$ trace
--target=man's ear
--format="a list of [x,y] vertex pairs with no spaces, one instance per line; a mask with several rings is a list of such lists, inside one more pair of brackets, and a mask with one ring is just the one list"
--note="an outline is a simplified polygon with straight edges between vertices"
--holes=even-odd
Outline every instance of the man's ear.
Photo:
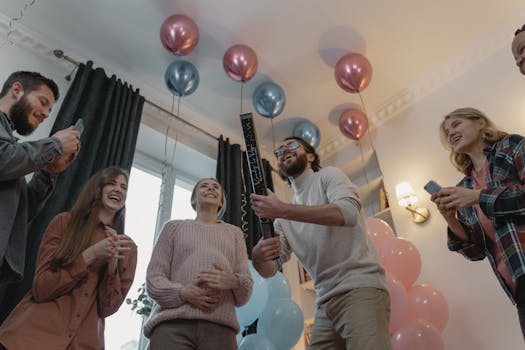
[[19,82],[14,82],[11,86],[9,93],[10,93],[12,98],[16,100],[20,99],[23,95],[24,94],[24,90],[22,84]]
[[307,156],[307,160],[309,163],[313,163],[313,162],[315,159],[315,155],[311,153],[307,153],[306,156]]

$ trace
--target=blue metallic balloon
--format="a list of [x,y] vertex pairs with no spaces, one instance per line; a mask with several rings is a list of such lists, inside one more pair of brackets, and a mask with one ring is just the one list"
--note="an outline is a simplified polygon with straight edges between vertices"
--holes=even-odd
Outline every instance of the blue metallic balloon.
[[167,68],[165,74],[165,82],[168,89],[176,96],[186,96],[192,94],[197,89],[199,82],[199,74],[197,68],[190,62],[183,60],[178,60],[171,63]]
[[258,113],[262,116],[267,118],[272,119],[281,114],[284,109],[285,105],[285,95],[283,89],[278,85],[272,82],[264,82],[257,87],[254,92],[252,98],[252,102],[254,107]]
[[316,149],[320,143],[320,132],[317,126],[310,121],[306,120],[307,121],[302,121],[297,124],[294,128],[293,132],[293,136],[299,137],[303,139]]

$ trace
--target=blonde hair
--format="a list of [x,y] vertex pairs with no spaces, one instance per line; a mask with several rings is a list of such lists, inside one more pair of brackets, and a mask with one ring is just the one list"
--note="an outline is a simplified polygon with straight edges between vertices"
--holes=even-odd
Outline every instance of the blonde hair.
[[191,205],[194,210],[197,211],[196,199],[197,189],[201,182],[205,181],[206,180],[211,180],[219,184],[220,190],[221,188],[222,200],[220,206],[218,207],[218,211],[216,217],[216,218],[220,220],[224,215],[226,211],[227,206],[226,193],[223,187],[217,179],[213,178],[203,178],[197,182],[193,188],[191,195]]
[[472,159],[466,154],[455,152],[448,142],[448,134],[445,129],[445,124],[448,119],[452,118],[456,118],[472,120],[482,120],[485,122],[485,126],[481,129],[480,133],[481,140],[485,142],[486,144],[497,141],[503,138],[507,133],[498,129],[496,125],[482,112],[474,108],[469,107],[459,108],[446,115],[440,125],[440,140],[445,149],[450,150],[450,160],[454,167],[465,175],[470,175],[472,168]]

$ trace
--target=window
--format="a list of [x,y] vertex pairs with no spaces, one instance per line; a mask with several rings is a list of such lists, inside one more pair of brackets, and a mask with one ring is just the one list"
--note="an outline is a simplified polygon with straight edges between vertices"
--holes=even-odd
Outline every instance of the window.
[[173,201],[171,215],[171,220],[178,219],[195,219],[196,214],[191,205],[191,193],[193,188],[193,184],[189,184],[188,182],[177,179],[175,184],[173,196]]
[[[133,285],[128,293],[127,298],[136,298],[138,289],[145,280],[147,266],[152,252],[161,184],[160,178],[133,167],[130,176],[126,205],[126,219],[125,223],[126,233],[134,240],[138,247],[137,266]],[[118,311],[106,319],[105,337],[106,349],[111,350],[134,350],[138,348],[142,325],[142,318],[133,311],[131,311],[131,307],[124,302]]]

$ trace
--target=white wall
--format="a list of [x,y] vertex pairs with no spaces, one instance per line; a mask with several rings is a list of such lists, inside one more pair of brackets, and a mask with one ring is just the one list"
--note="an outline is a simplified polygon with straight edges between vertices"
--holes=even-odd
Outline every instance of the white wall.
[[57,113],[69,86],[70,82],[66,81],[65,76],[70,73],[65,66],[58,64],[57,59],[51,56],[37,56],[32,50],[13,45],[6,45],[0,48],[0,52],[2,59],[2,63],[0,66],[0,83],[1,85],[8,77],[12,73],[19,70],[36,71],[49,78],[54,80],[58,85],[60,94],[60,98],[53,108],[52,113],[37,129],[34,133],[26,139],[36,139],[48,136],[51,129]]
[[[455,108],[467,106],[475,107],[485,112],[501,128],[509,132],[525,135],[525,76],[520,75],[515,65],[509,48],[505,48],[434,92],[377,129],[373,141],[377,151],[392,209],[397,234],[408,239],[417,246],[422,258],[422,271],[417,283],[429,283],[443,293],[449,305],[449,321],[442,335],[447,349],[477,350],[516,349],[523,348],[523,341],[515,308],[503,292],[490,268],[488,261],[470,262],[458,254],[448,251],[446,244],[446,224],[422,187],[431,178],[443,185],[453,185],[463,176],[450,165],[448,154],[439,143],[438,128],[443,116]],[[431,209],[431,217],[427,223],[420,225],[411,222],[408,212],[396,205],[395,185],[402,181],[409,181],[415,189],[421,204]]]

